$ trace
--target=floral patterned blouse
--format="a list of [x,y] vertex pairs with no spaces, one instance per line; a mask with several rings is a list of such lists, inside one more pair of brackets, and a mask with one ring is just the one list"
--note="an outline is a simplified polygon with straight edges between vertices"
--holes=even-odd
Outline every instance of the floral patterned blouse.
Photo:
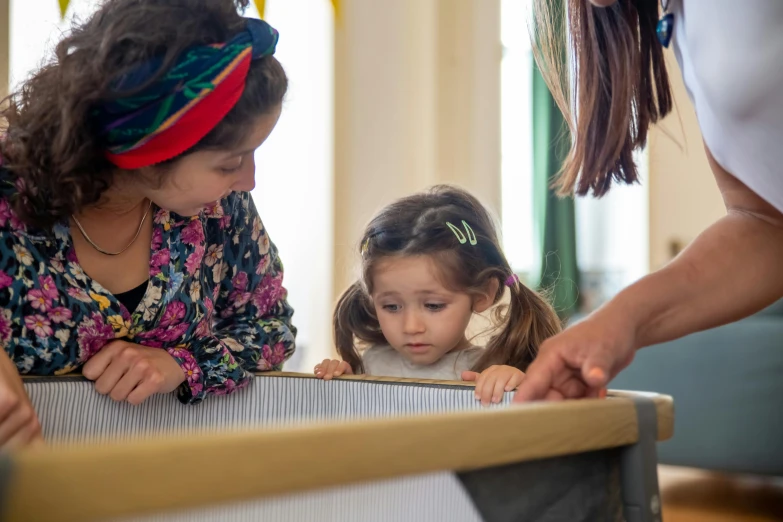
[[73,248],[68,222],[56,225],[51,231],[33,230],[21,222],[11,208],[17,189],[7,171],[0,170],[0,342],[22,374],[44,375],[72,373],[112,340],[118,339],[167,350],[182,368],[188,378],[177,392],[181,402],[197,403],[209,394],[226,394],[249,383],[253,372],[277,369],[293,354],[296,329],[290,324],[293,311],[286,300],[287,292],[282,286],[283,270],[275,245],[271,243],[248,193],[234,193],[195,217],[185,218],[161,209],[155,211],[151,249],[150,278],[143,299],[135,310],[127,310],[113,295],[83,272]]

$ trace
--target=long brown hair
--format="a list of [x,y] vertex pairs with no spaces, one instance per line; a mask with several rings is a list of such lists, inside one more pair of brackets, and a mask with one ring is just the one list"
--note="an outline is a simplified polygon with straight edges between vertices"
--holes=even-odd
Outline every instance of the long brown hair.
[[[90,118],[91,111],[99,102],[116,97],[111,88],[117,78],[135,65],[154,56],[163,56],[160,75],[170,68],[181,53],[191,47],[225,41],[246,27],[239,12],[248,6],[249,0],[105,0],[97,12],[84,23],[76,25],[57,45],[53,59],[36,72],[6,99],[0,117],[7,134],[0,144],[4,166],[18,179],[22,181],[16,211],[29,224],[46,228],[86,206],[97,202],[112,183],[117,171],[107,160]],[[283,68],[274,57],[269,56],[252,62],[241,98],[223,120],[185,155],[204,148],[217,149],[234,147],[255,123],[259,116],[269,113],[281,103],[287,89],[287,79]],[[150,170],[154,178],[160,179],[181,156]]]
[[[596,7],[587,0],[566,0],[567,14],[562,9],[563,0],[534,0],[533,49],[537,64],[569,126],[572,138],[571,147],[556,184],[561,195],[572,194],[584,195],[591,191],[596,196],[605,195],[614,180],[630,184],[638,181],[638,170],[633,158],[633,151],[646,145],[648,128],[669,113],[672,107],[672,99],[662,47],[657,39],[655,30],[658,17],[658,0],[619,0],[609,7]],[[570,49],[570,60],[565,59],[561,50]],[[570,40],[568,47],[563,38]]]
[[[411,256],[428,256],[435,260],[451,287],[475,295],[486,292],[492,280],[497,281],[497,290],[493,298],[493,305],[498,304],[504,295],[509,280],[510,304],[494,308],[494,324],[498,332],[491,337],[481,358],[477,362],[473,370],[480,371],[494,364],[512,365],[524,371],[534,358],[541,343],[561,330],[561,323],[556,313],[544,298],[515,279],[514,274],[501,249],[491,216],[476,198],[460,189],[440,184],[428,191],[400,199],[383,209],[366,227],[359,246],[362,259],[362,277],[350,286],[338,301],[333,318],[334,337],[338,353],[358,374],[364,371],[356,342],[368,345],[387,343],[382,331],[370,296],[373,291],[373,272],[379,261],[390,257]],[[462,244],[447,223],[462,226],[462,221],[468,223],[475,235],[475,245]]]

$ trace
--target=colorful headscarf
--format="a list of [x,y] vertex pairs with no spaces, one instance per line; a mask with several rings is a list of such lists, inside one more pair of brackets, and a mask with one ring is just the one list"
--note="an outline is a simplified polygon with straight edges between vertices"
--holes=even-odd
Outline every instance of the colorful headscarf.
[[113,87],[119,98],[104,103],[96,109],[95,116],[106,150],[106,157],[115,165],[124,169],[137,169],[170,159],[186,151],[210,132],[225,116],[241,97],[251,61],[274,53],[279,36],[277,31],[262,20],[246,18],[247,28],[228,42],[193,48],[184,53],[167,73],[139,92],[127,97],[121,95],[147,83],[161,69],[162,57],[145,62],[121,77]]

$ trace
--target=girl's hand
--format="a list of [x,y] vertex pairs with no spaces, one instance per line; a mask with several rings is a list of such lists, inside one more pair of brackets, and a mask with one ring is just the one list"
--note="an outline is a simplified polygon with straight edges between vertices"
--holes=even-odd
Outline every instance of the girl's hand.
[[476,399],[481,401],[482,405],[486,406],[492,403],[499,403],[502,399],[504,393],[514,390],[525,379],[525,375],[520,369],[505,365],[494,365],[479,373],[471,371],[466,371],[461,374],[464,381],[476,381],[475,392]]
[[314,372],[317,377],[326,380],[330,380],[334,377],[338,377],[342,375],[352,375],[353,373],[352,369],[348,363],[344,361],[326,359],[314,367]]
[[84,366],[82,372],[86,378],[95,382],[95,389],[100,393],[106,395],[117,401],[126,401],[137,406],[155,393],[170,393],[186,380],[186,375],[174,358],[161,348],[152,348],[118,340],[108,344],[90,359]]
[[16,367],[4,350],[0,349],[0,449],[11,449],[43,443],[40,424],[23,386],[22,382]]

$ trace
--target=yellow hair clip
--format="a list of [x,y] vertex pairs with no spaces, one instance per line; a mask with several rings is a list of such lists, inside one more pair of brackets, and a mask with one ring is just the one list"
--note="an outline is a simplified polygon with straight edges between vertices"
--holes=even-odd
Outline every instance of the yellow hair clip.
[[470,245],[475,246],[477,243],[477,239],[474,231],[465,220],[462,220],[462,223],[465,229],[466,235],[457,227],[450,222],[446,222],[446,225],[450,228],[457,238],[461,245],[469,242]]

